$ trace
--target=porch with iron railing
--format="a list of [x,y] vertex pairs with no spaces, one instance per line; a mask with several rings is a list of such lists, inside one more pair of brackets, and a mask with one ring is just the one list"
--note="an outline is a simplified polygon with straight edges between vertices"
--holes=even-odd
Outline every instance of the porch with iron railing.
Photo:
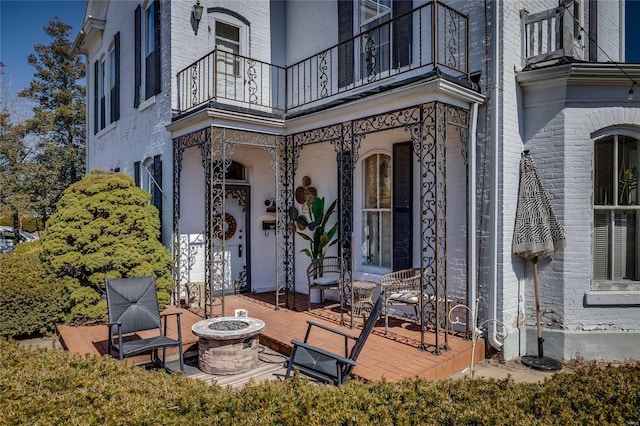
[[251,111],[280,115],[303,112],[318,107],[323,107],[350,95],[364,96],[369,90],[388,86],[405,84],[437,70],[457,78],[469,80],[469,24],[467,16],[438,1],[434,0],[397,17],[367,29],[357,35],[286,67],[282,67],[226,51],[216,49],[177,73],[177,113],[182,114],[212,102],[243,108]]

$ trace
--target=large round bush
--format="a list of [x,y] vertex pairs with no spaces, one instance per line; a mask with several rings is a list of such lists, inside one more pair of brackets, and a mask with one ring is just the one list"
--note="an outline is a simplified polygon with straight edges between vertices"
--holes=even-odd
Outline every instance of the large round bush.
[[161,304],[167,303],[172,286],[171,269],[172,260],[169,251],[159,242],[160,226],[158,210],[149,204],[150,194],[136,186],[127,174],[105,171],[97,169],[67,189],[58,204],[56,213],[50,218],[42,240],[42,260],[56,276],[63,279],[69,292],[72,305],[69,321],[74,323],[104,318],[106,314],[105,287],[105,274],[112,278],[141,276],[154,273],[157,281],[158,295]]
[[38,257],[40,250],[40,242],[19,243],[14,252],[6,254],[0,254],[0,337],[25,337],[33,335],[46,335],[54,332],[55,326],[63,322],[68,305],[68,297],[65,292],[61,281],[48,274],[44,266]]

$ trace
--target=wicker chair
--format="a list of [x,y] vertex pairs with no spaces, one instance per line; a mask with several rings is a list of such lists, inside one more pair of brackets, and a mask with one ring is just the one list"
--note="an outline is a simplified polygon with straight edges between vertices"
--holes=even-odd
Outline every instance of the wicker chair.
[[[387,334],[388,326],[388,311],[390,306],[398,305],[413,306],[417,320],[420,320],[422,313],[422,306],[420,306],[420,292],[422,277],[429,273],[426,269],[422,272],[420,268],[410,268],[390,273],[382,276],[380,283],[385,295],[384,297],[383,312],[385,319],[385,334]],[[423,300],[428,300],[433,296],[425,294]]]
[[344,271],[342,259],[340,257],[328,256],[311,263],[307,269],[308,287],[308,309],[311,310],[311,289],[316,288],[320,290],[321,297],[321,301],[324,301],[324,292],[327,290],[339,290],[341,307],[344,305],[342,288],[344,277]]

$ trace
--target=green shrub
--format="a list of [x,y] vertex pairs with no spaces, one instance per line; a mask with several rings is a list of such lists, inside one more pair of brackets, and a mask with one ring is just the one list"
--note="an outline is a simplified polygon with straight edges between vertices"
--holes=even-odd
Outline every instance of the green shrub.
[[74,323],[104,319],[106,310],[104,277],[106,273],[110,278],[131,277],[156,274],[158,294],[161,305],[167,304],[172,287],[171,268],[172,260],[168,249],[158,240],[160,233],[160,223],[157,209],[148,203],[151,195],[137,187],[129,176],[123,173],[95,170],[80,181],[70,186],[59,201],[56,212],[50,219],[42,239],[42,260],[56,276],[63,279],[73,304],[67,321]]
[[497,424],[510,425],[634,425],[640,417],[640,366],[630,364],[617,367],[592,364],[579,368],[575,373],[560,373],[542,383],[514,383],[512,379],[487,381],[476,379],[435,382],[424,380],[407,380],[397,383],[361,383],[353,380],[341,387],[310,385],[298,377],[285,382],[276,381],[246,387],[240,391],[224,389],[178,375],[168,375],[161,371],[149,371],[106,357],[73,355],[65,352],[40,350],[30,351],[0,340],[0,424],[149,424],[319,425],[347,424],[378,425],[424,424],[429,425]]
[[40,242],[30,242],[17,245],[15,253],[5,254],[0,254],[0,336],[22,337],[37,334],[49,334],[53,332],[56,325],[63,322],[68,299],[64,292],[62,282],[47,274],[44,266],[39,259]]

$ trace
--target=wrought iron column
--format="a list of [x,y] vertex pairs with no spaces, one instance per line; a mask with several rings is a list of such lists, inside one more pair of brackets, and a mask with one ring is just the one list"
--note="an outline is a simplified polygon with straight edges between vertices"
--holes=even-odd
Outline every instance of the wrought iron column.
[[180,296],[182,292],[182,287],[181,254],[181,242],[179,226],[180,220],[180,179],[184,150],[180,145],[178,141],[174,139],[173,146],[173,234],[173,268],[174,286],[173,303],[177,306],[180,302]]
[[220,239],[215,238],[215,229],[224,230],[225,204],[225,173],[230,162],[226,150],[226,144],[224,140],[224,129],[212,126],[206,150],[205,179],[205,189],[207,193],[205,237],[207,250],[206,254],[205,279],[206,284],[205,299],[205,317],[212,316],[213,303],[216,297],[220,297],[221,303],[222,317],[226,314],[224,297],[225,293],[226,261],[225,245],[224,238]]
[[183,290],[187,298],[189,297],[189,291],[184,281],[184,274],[189,266],[190,253],[188,249],[188,242],[180,235],[180,223],[181,211],[180,198],[181,174],[184,151],[191,147],[204,146],[209,138],[210,128],[205,128],[173,139],[173,241],[174,269],[173,273],[175,281],[176,291],[174,298],[179,300]]
[[420,349],[425,351],[426,347],[424,339],[426,306],[430,307],[426,321],[433,326],[436,332],[436,344],[435,353],[439,354],[437,314],[437,303],[432,300],[424,300],[424,293],[438,295],[437,281],[438,267],[436,259],[437,255],[437,238],[436,234],[437,220],[436,197],[436,142],[437,136],[436,103],[423,104],[420,111],[420,120],[417,128],[413,128],[411,132],[413,149],[418,158],[420,169],[420,262],[421,270],[429,272],[422,275],[422,289],[420,293],[422,312],[420,320],[421,324],[421,340]]
[[[294,183],[295,171],[297,167],[300,150],[295,144],[293,136],[279,136],[277,139],[277,147],[280,157],[279,168],[276,173],[279,175],[280,188],[276,188],[280,196],[280,202],[279,206],[282,212],[288,212],[283,217],[281,216],[277,226],[279,227],[282,240],[279,247],[282,251],[282,264],[277,266],[282,268],[283,273],[279,285],[283,285],[285,293],[285,307],[288,309],[295,308],[295,298],[296,294],[295,281],[295,232],[296,226],[293,216],[291,212],[294,207]],[[293,290],[293,307],[289,303],[289,292]]]

